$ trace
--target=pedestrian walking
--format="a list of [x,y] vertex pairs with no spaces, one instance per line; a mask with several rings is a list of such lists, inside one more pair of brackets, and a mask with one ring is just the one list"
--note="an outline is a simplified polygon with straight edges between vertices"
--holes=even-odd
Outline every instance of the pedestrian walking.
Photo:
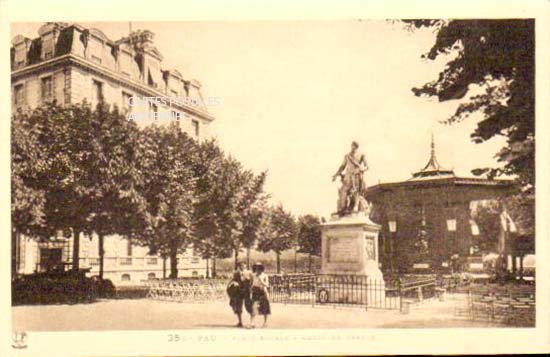
[[269,286],[269,282],[268,275],[264,272],[265,269],[262,263],[255,263],[252,269],[254,276],[252,280],[252,309],[251,328],[255,327],[254,321],[256,316],[263,315],[264,317],[263,327],[267,326],[268,317],[271,313],[268,290]]

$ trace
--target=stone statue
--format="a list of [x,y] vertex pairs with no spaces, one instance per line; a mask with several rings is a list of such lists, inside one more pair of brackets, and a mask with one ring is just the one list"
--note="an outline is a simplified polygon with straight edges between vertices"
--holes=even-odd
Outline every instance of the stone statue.
[[335,181],[337,177],[341,178],[342,185],[339,190],[339,195],[337,204],[338,214],[342,216],[355,212],[367,211],[369,207],[364,195],[366,191],[366,185],[364,179],[363,174],[368,168],[365,155],[358,151],[359,145],[354,141],[351,145],[351,151],[346,154],[342,163],[331,180]]

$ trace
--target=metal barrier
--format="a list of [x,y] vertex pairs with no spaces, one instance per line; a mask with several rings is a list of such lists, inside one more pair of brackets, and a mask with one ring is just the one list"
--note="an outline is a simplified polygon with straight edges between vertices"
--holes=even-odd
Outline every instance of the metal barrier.
[[327,275],[295,274],[293,275],[275,275],[270,277],[270,298],[272,302],[290,304],[329,305],[356,306],[365,308],[407,310],[409,304],[414,303],[437,296],[435,277],[423,277],[419,279],[408,279],[404,278],[383,280],[371,278],[367,276],[345,275]]
[[[383,309],[408,311],[409,305],[430,298],[437,296],[436,280],[432,277],[386,279],[374,279],[367,276],[341,275],[289,274],[291,275],[273,275],[269,277],[269,300],[274,303],[295,304],[305,304],[315,306],[354,306],[369,309]],[[193,279],[174,279],[172,280],[153,280],[141,281],[148,290],[147,297],[160,300],[184,302],[191,302],[222,301],[227,299],[226,287],[228,280]]]

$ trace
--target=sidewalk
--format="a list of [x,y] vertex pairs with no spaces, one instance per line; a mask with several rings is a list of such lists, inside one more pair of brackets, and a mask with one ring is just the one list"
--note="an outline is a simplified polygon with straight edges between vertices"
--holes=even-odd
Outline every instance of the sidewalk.
[[[13,326],[16,331],[68,331],[91,330],[148,330],[173,329],[232,328],[237,321],[227,302],[193,303],[181,303],[140,299],[138,300],[105,300],[90,304],[37,306],[18,306],[12,308]],[[396,310],[366,310],[354,307],[345,308],[328,306],[321,306],[272,304],[272,314],[269,319],[269,328],[438,328],[461,327],[491,327],[488,323],[472,321],[454,316],[453,302],[432,300],[417,306],[413,306],[409,314],[402,314]],[[246,315],[244,321],[249,322]]]

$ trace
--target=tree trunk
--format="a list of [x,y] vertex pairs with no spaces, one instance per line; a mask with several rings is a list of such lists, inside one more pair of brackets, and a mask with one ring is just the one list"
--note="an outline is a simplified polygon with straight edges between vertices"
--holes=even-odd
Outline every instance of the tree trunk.
[[162,257],[163,263],[163,279],[166,279],[166,262],[167,258],[164,254]]
[[103,280],[104,270],[104,237],[101,233],[98,236],[98,242],[99,248],[98,246],[99,256],[99,278]]
[[297,271],[297,249],[295,249],[294,260],[294,272],[296,275]]
[[77,271],[79,270],[79,261],[80,257],[79,253],[80,249],[80,230],[75,228],[73,228],[73,242],[72,263],[72,270],[76,272]]
[[237,246],[234,250],[234,265],[235,269],[237,268],[239,252],[239,248]]
[[207,258],[205,259],[206,263],[206,277],[207,279],[210,278],[209,269],[209,259]]
[[213,257],[212,260],[212,278],[216,278],[217,273],[216,270],[216,257]]
[[280,252],[276,252],[276,256],[277,270],[277,274],[280,274],[281,270],[280,257]]
[[250,249],[251,251],[250,247],[248,247],[246,252],[247,256],[246,254],[247,265],[247,269],[250,269],[250,252],[251,254]]
[[169,278],[172,279],[177,279],[178,274],[177,261],[177,249],[172,248],[170,251],[170,274]]
[[11,264],[12,270],[12,275],[11,273],[12,278],[16,276],[17,274],[18,261],[19,249],[20,251],[19,243],[20,245],[19,239],[20,237],[18,232],[14,229],[12,229],[11,236],[12,241],[11,248],[11,256],[12,260]]
[[309,253],[308,258],[308,272],[311,273],[312,273],[312,257],[311,253]]

